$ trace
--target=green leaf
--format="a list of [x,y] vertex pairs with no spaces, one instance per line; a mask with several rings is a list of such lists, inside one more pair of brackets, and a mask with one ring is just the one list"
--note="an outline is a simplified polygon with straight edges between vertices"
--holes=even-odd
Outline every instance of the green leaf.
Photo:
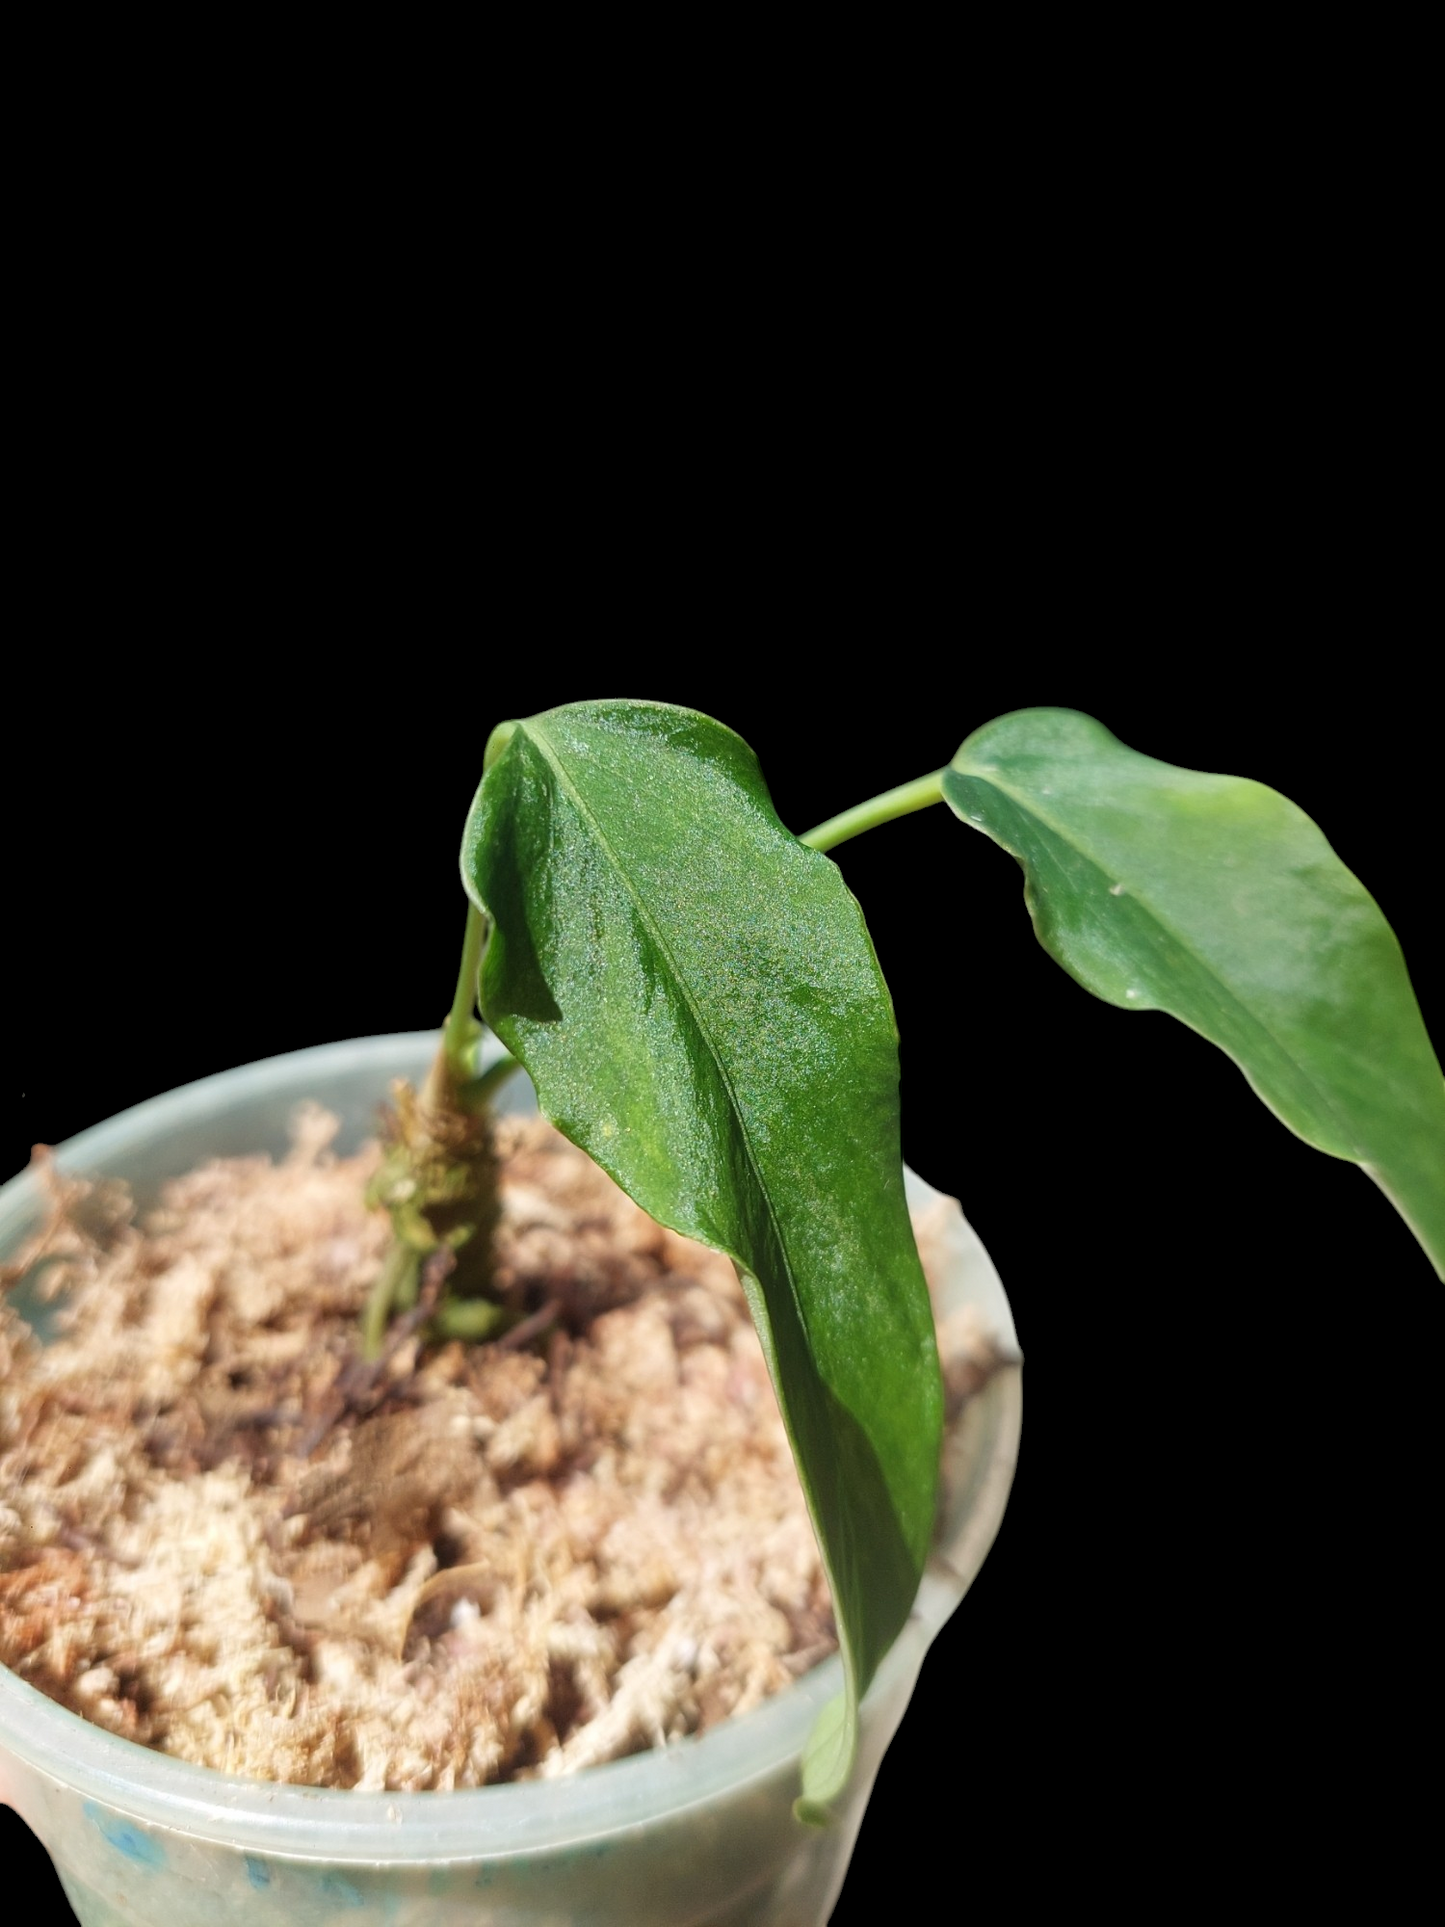
[[731,1256],[740,1271],[764,1348],[831,1584],[849,1703],[808,1757],[803,1794],[811,1818],[843,1789],[856,1745],[855,1704],[912,1607],[934,1526],[943,1404],[931,1312],[903,1196],[896,1036],[891,1003],[859,909],[831,860],[802,846],[778,821],[753,753],[737,735],[701,714],[668,706],[618,700],[566,706],[513,725],[491,758],[467,824],[461,860],[467,891],[495,922],[480,974],[485,1019],[532,1075],[542,1110],[656,1219]]
[[1168,1010],[1231,1055],[1263,1101],[1307,1143],[1359,1164],[1380,1184],[1445,1277],[1445,1082],[1410,983],[1399,944],[1376,904],[1304,812],[1256,781],[1180,769],[1130,750],[1090,717],[1069,710],[1035,709],[1012,713],[971,734],[943,776],[944,796],[955,812],[1013,853],[1025,869],[1025,899],[1043,946],[1088,990],[1127,1010]]

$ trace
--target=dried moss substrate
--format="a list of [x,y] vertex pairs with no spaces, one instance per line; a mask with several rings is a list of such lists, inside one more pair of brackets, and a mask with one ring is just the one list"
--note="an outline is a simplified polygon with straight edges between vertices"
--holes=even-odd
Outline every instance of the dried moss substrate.
[[[58,1307],[62,1336],[43,1349],[0,1297],[0,1660],[55,1699],[112,1731],[192,1761],[250,1777],[364,1789],[441,1789],[563,1773],[699,1731],[779,1690],[834,1649],[832,1614],[805,1508],[746,1303],[729,1262],[654,1225],[584,1156],[538,1119],[504,1121],[497,1283],[523,1321],[498,1345],[425,1348],[412,1330],[373,1368],[359,1362],[356,1319],[386,1249],[388,1220],[362,1202],[379,1153],[334,1156],[335,1120],[314,1107],[300,1113],[290,1156],[218,1161],[168,1185],[160,1208],[137,1226],[119,1189],[46,1175],[55,1206],[45,1230],[0,1281],[40,1272]],[[993,1364],[983,1333],[965,1316],[939,1334],[954,1407]]]

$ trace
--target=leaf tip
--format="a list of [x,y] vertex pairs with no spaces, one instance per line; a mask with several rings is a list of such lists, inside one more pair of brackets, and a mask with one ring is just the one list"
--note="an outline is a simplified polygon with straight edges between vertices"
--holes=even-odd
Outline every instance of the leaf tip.
[[794,1816],[803,1824],[818,1827],[832,1824],[831,1804],[846,1790],[856,1759],[858,1730],[856,1694],[850,1682],[844,1693],[826,1703],[817,1717],[803,1753],[801,1794],[794,1804]]

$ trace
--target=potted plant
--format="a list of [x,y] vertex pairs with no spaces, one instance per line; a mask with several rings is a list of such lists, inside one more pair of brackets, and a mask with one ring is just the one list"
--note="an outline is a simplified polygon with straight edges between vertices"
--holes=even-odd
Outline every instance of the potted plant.
[[[993,735],[976,736],[954,772],[938,786],[947,792],[947,801],[965,822],[977,824],[1008,844],[1012,840],[1035,865],[1059,864],[1059,847],[1071,848],[1078,857],[1080,848],[1074,825],[1067,828],[1063,846],[1026,844],[1029,836],[1059,837],[1054,805],[1040,806],[1035,796],[1031,815],[1019,816],[1021,791],[1032,781],[1039,794],[1060,793],[1086,818],[1102,802],[1106,812],[1142,773],[1155,788],[1148,805],[1153,821],[1182,809],[1186,817],[1196,801],[1204,799],[1205,816],[1235,810],[1243,793],[1233,788],[1213,790],[1147,774],[1142,766],[1113,750],[1104,736],[1076,718],[1053,716],[1002,723]],[[536,959],[517,958],[517,943],[536,928],[535,906],[507,902],[509,890],[526,887],[526,877],[536,874],[537,865],[517,865],[505,854],[521,846],[514,825],[520,821],[525,836],[526,826],[539,820],[538,782],[545,786],[554,744],[548,742],[548,724],[496,743],[492,767],[498,773],[472,841],[474,872],[471,880],[479,898],[496,917],[498,930],[514,932],[513,953],[509,963],[502,945],[491,953],[498,977],[486,1007],[496,1018],[504,1036],[508,1034],[509,1012],[514,1005],[520,1027],[513,1023],[511,1038],[535,1064],[545,1103],[548,1098],[548,1071],[543,1060],[552,1037],[546,1027],[558,1021],[550,1009],[541,1010],[532,994],[552,981]],[[1071,967],[1087,979],[1091,966],[1088,955],[1069,951],[1075,938],[1086,944],[1099,928],[1104,932],[1101,969],[1107,974],[1099,986],[1126,1010],[1130,998],[1139,1005],[1168,1003],[1169,980],[1190,978],[1189,958],[1159,958],[1157,929],[1143,928],[1136,913],[1152,892],[1171,887],[1170,876],[1162,881],[1150,865],[1158,854],[1147,836],[1142,846],[1143,866],[1136,878],[1116,846],[1086,853],[1088,875],[1074,894],[1086,893],[1106,863],[1112,868],[1080,929],[1072,928],[1066,915],[1062,935],[1053,933]],[[1431,1197],[1428,1160],[1438,1155],[1440,1141],[1430,1139],[1429,1081],[1418,1087],[1425,1090],[1423,1121],[1406,1134],[1401,1176],[1390,1176],[1428,1239],[1434,1235],[1430,1225]],[[831,1768],[817,1771],[810,1790],[812,1804],[820,1808],[836,1797],[847,1778],[847,1747],[843,1747]],[[1219,1019],[1220,999],[1210,992],[1200,1004],[1198,981],[1190,979],[1194,999],[1183,1014],[1208,1032],[1210,1021],[1230,1022],[1229,1007]],[[713,758],[712,774],[735,753],[728,739],[703,730],[702,753]],[[1234,839],[1210,846],[1217,854],[1208,861],[1228,864],[1231,849],[1249,864],[1248,843],[1231,834]],[[583,716],[580,723],[613,731],[631,729],[632,722],[612,711],[602,717]],[[897,798],[880,813],[885,816],[898,807],[926,801],[922,789]],[[1267,906],[1259,896],[1257,876],[1249,921],[1261,926]],[[1303,1101],[1297,1088],[1276,1088],[1275,1100],[1286,1107]],[[1364,964],[1346,971],[1346,990],[1364,982]],[[1206,931],[1220,928],[1221,914],[1218,901],[1203,922]],[[1043,774],[1067,775],[1076,787],[1071,795],[1067,780],[1042,781],[1040,756],[1049,763]],[[500,832],[496,826],[499,814],[512,813],[513,827]],[[1102,779],[1105,789],[1082,794],[1076,789],[1083,770],[1085,791]],[[527,1022],[543,1024],[543,1031],[522,1041]],[[579,738],[558,754],[564,763],[577,753]],[[865,1625],[871,1608],[865,1600],[858,1610]],[[1247,1045],[1231,1032],[1226,1040],[1247,1051]],[[640,745],[644,754],[657,754],[658,743]],[[1418,1040],[1412,1032],[1406,1054],[1418,1051]],[[1389,994],[1399,1002],[1398,972]],[[643,790],[664,779],[652,776],[640,784]],[[1293,1120],[1300,1129],[1307,1125],[1296,1108]],[[1267,1081],[1271,1073],[1267,1064],[1256,1072]],[[1350,896],[1351,914],[1360,909],[1356,897]],[[1417,1167],[1421,1158],[1426,1161],[1423,1181]],[[675,743],[663,745],[669,755],[677,753]],[[1299,829],[1293,818],[1288,819],[1290,834]],[[1363,1008],[1367,1011],[1378,1001],[1367,998]],[[503,869],[497,870],[498,851],[503,853]],[[1165,789],[1162,800],[1157,792],[1161,780]],[[576,1101],[570,1095],[558,1110]],[[817,839],[825,844],[836,831]],[[1028,771],[1028,782],[1018,775],[1018,771]],[[739,780],[734,768],[728,780]],[[1117,984],[1107,973],[1118,974]],[[1260,799],[1244,797],[1246,804]],[[1094,927],[1100,917],[1109,920]]]

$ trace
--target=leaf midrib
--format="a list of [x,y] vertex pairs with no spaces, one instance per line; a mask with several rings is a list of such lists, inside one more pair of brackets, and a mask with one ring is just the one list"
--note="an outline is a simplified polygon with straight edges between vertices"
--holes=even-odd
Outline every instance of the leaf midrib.
[[[1364,1164],[1368,1156],[1348,1115],[1340,1111],[1329,1092],[1321,1088],[1290,1047],[1219,977],[1215,968],[1145,894],[1141,895],[1129,885],[1129,899],[1140,906],[1164,935],[1176,943],[1221,989],[1228,1003],[1276,1047],[1313,1094],[1326,1114],[1335,1119],[1347,1141],[1356,1147],[1352,1161]],[[1030,793],[1018,790],[992,773],[986,776],[976,769],[961,772],[1008,796],[1024,813],[1033,815],[1068,847],[1076,852],[1097,876],[1108,878],[1103,866],[1040,805]],[[1213,1043],[1197,1025],[1173,1012],[1168,1012]]]
[[654,943],[666,959],[673,982],[677,985],[695,1026],[722,1081],[743,1142],[747,1160],[784,1261],[785,1273],[799,1323],[812,1355],[811,1337],[799,1294],[791,1256],[767,1186],[763,1178],[734,1082],[670,947],[658,929],[642,898],[633,886],[609,838],[569,774],[564,759],[543,731],[530,722],[521,725],[535,740],[557,776],[559,783],[591,830]]

